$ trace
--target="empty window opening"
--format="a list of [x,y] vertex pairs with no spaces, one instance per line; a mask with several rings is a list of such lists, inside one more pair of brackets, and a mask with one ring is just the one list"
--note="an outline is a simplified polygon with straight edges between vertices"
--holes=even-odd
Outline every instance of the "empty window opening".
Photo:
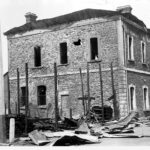
[[128,59],[130,60],[134,60],[134,56],[133,47],[133,37],[129,36],[128,36]]
[[146,54],[145,43],[143,42],[141,42],[141,46],[142,58],[142,63],[146,63]]
[[81,40],[79,38],[78,41],[72,42],[75,43],[73,44],[77,46],[81,45]]
[[21,98],[20,105],[21,107],[25,106],[26,98],[26,87],[21,87]]
[[135,87],[131,86],[129,89],[130,99],[130,108],[131,110],[135,110],[136,108],[136,104],[135,91]]
[[145,87],[143,89],[143,99],[144,105],[144,109],[149,109],[149,102],[148,93],[148,89],[149,88]]
[[91,55],[91,60],[96,60],[98,57],[98,43],[97,38],[91,38],[90,41]]
[[37,67],[41,66],[41,47],[37,46],[35,47],[34,48],[34,66]]
[[64,43],[60,43],[60,63],[63,64],[67,64],[68,62],[67,49],[67,44],[65,41]]
[[37,94],[38,98],[37,96],[38,101],[38,105],[46,105],[46,87],[44,86],[38,86],[37,91],[38,96]]

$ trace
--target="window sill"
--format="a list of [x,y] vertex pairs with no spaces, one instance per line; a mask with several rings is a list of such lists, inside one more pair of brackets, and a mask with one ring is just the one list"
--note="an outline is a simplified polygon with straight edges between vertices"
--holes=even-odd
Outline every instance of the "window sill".
[[[38,108],[42,109],[46,109],[47,107],[47,105],[38,105]],[[25,110],[25,106],[21,106],[23,107],[20,107],[20,110]]]
[[70,64],[66,63],[68,64],[59,64],[57,65],[58,67],[63,66],[68,66]]
[[38,108],[42,109],[46,109],[48,107],[45,105],[38,105]]
[[92,60],[88,61],[88,63],[97,63],[102,61],[100,60]]
[[129,62],[135,62],[135,60],[133,59],[128,59]]
[[150,111],[150,107],[149,109],[145,109],[142,111]]
[[147,67],[147,64],[146,63],[142,63],[143,66]]
[[36,67],[31,67],[31,69],[41,69],[45,67],[43,66],[40,66]]

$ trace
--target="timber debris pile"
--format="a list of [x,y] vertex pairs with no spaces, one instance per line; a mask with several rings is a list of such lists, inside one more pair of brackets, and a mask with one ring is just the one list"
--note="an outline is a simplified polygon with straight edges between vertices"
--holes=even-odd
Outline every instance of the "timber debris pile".
[[87,144],[100,143],[102,142],[102,138],[136,138],[149,137],[150,135],[150,118],[149,116],[145,117],[139,117],[138,113],[134,111],[130,113],[129,114],[129,115],[117,121],[115,120],[105,121],[95,119],[95,121],[92,120],[94,119],[90,119],[88,118],[93,118],[95,114],[91,113],[92,111],[91,109],[90,112],[78,118],[74,118],[72,115],[72,118],[66,118],[62,119],[60,118],[59,117],[57,129],[56,127],[55,120],[53,119],[47,118],[43,119],[37,118],[30,118],[28,121],[29,126],[28,127],[28,134],[21,134],[24,133],[24,129],[23,118],[26,118],[22,116],[21,117],[17,116],[15,120],[15,126],[16,126],[15,130],[16,138],[10,143],[9,144],[10,146],[19,145],[29,145],[33,146],[38,145],[43,146],[41,145],[50,146],[65,146],[78,145]]

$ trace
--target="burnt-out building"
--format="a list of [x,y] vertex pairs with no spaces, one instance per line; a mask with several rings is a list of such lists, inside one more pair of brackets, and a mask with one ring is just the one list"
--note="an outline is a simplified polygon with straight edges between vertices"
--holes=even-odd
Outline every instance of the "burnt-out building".
[[149,93],[150,91],[150,31],[143,22],[131,13],[132,9],[130,6],[118,7],[116,11],[91,9],[80,10],[72,13],[48,19],[38,20],[36,14],[28,13],[25,15],[26,23],[22,26],[11,29],[4,34],[7,36],[8,42],[9,66],[10,88],[10,100],[13,107],[13,103],[17,102],[17,74],[16,69],[19,68],[20,74],[20,106],[23,107],[25,103],[26,84],[25,79],[25,63],[28,63],[29,85],[29,102],[38,105],[42,112],[46,111],[46,108],[49,103],[54,104],[54,62],[57,62],[58,80],[58,105],[64,116],[69,116],[69,111],[71,107],[73,115],[74,115],[83,113],[82,101],[77,99],[82,96],[82,94],[79,68],[82,68],[84,93],[87,96],[87,62],[89,62],[90,82],[90,95],[96,99],[91,101],[91,105],[101,105],[101,98],[99,76],[99,68],[98,63],[90,63],[98,60],[102,61],[103,90],[104,100],[104,104],[113,107],[112,101],[107,101],[112,95],[112,87],[110,63],[113,62],[114,80],[116,95],[121,117],[127,115],[130,111],[135,110],[140,112],[140,114],[150,109]]

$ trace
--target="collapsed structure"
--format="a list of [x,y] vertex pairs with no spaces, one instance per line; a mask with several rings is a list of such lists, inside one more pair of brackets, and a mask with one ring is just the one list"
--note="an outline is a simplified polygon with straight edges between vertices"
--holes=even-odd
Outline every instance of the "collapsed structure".
[[98,65],[95,63],[90,63],[101,59],[102,65],[103,79],[104,105],[112,106],[112,101],[107,101],[113,94],[112,92],[110,63],[113,62],[114,77],[114,81],[116,93],[116,98],[119,108],[121,117],[126,116],[130,111],[135,110],[141,114],[145,111],[149,111],[150,107],[149,97],[150,85],[150,55],[149,51],[150,47],[150,31],[143,22],[131,13],[132,8],[129,5],[124,7],[119,7],[116,11],[89,9],[82,10],[65,15],[49,19],[36,20],[37,16],[31,13],[26,13],[26,23],[19,27],[14,28],[4,33],[7,37],[8,41],[9,69],[10,85],[10,97],[12,113],[15,102],[17,102],[17,74],[16,69],[19,68],[21,78],[20,76],[21,108],[25,105],[26,88],[24,63],[28,63],[29,85],[29,103],[37,104],[44,116],[46,109],[46,107],[49,103],[54,104],[54,70],[53,63],[57,61],[58,77],[58,104],[62,116],[69,117],[70,107],[74,115],[83,113],[82,102],[78,98],[82,96],[81,91],[79,68],[82,68],[84,89],[85,96],[87,93],[86,83],[87,85],[86,74],[87,62],[89,62],[90,82],[90,95],[96,99],[91,101],[91,106],[101,105],[101,101],[99,79],[99,74]]

